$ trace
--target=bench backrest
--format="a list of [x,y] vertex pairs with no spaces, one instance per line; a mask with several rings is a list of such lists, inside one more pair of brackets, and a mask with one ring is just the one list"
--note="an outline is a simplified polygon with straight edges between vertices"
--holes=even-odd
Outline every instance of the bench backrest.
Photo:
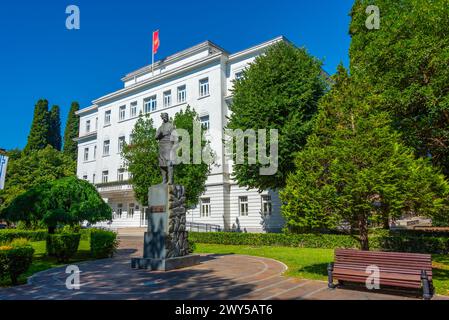
[[360,250],[344,249],[335,249],[335,267],[359,270],[366,270],[367,267],[373,265],[379,267],[380,271],[408,274],[419,274],[419,276],[424,269],[431,280],[432,274],[432,263],[430,254],[403,253],[393,252],[361,251]]

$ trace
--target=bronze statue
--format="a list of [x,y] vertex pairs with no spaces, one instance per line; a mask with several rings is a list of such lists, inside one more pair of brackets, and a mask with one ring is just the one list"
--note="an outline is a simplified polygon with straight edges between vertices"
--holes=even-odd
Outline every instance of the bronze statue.
[[172,134],[175,129],[174,125],[169,121],[169,117],[167,113],[162,113],[161,116],[163,122],[157,131],[156,138],[159,142],[159,164],[161,171],[163,179],[163,184],[167,184],[173,185],[174,164],[175,160],[174,155],[174,142],[172,138]]

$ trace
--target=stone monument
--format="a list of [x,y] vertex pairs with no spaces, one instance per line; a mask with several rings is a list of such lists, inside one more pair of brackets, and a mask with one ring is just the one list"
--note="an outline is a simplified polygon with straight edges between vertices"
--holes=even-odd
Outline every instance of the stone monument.
[[174,140],[172,134],[175,129],[173,125],[170,121],[167,112],[161,115],[163,123],[157,131],[156,138],[159,142],[159,164],[163,179],[162,184],[151,186],[149,190],[148,200],[149,204],[148,229],[144,238],[144,254],[143,258],[133,258],[131,262],[133,268],[167,271],[195,265],[200,263],[200,256],[189,254],[188,234],[186,226],[185,189],[180,185],[175,185],[173,177],[175,162]]

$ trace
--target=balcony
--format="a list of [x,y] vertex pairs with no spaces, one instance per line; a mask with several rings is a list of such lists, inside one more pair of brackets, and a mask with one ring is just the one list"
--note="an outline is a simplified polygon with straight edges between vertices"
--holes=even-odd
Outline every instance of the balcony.
[[133,190],[130,179],[125,181],[117,181],[105,183],[96,184],[97,191],[103,196],[110,197],[117,195],[129,196],[133,196]]
[[72,139],[76,142],[79,142],[85,140],[96,139],[97,137],[97,130],[89,132],[88,133],[84,133],[80,134],[80,136],[74,139]]

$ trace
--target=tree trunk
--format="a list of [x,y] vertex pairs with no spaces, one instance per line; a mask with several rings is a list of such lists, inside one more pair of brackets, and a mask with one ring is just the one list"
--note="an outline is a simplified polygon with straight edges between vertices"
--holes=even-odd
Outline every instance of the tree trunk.
[[359,219],[359,234],[360,240],[361,250],[365,251],[369,251],[368,231],[367,221],[364,215],[362,215]]

